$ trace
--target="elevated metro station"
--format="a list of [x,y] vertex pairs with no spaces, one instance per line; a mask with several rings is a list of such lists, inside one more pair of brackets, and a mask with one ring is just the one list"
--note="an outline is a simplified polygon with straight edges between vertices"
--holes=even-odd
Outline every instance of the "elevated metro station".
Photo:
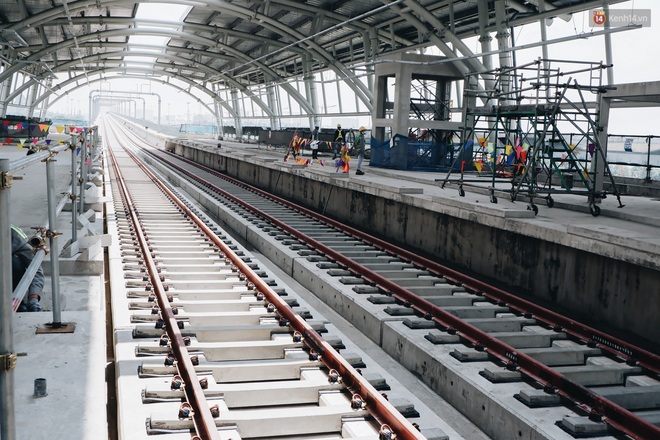
[[[653,438],[660,428],[660,332],[660,242],[660,146],[646,118],[622,116],[627,109],[654,111],[660,100],[660,79],[651,67],[624,81],[631,68],[617,65],[617,38],[649,34],[655,2],[560,0],[200,1],[159,2],[23,0],[0,4],[0,276],[0,439],[62,437],[87,439],[192,438],[370,439],[405,438]],[[152,156],[153,173],[197,211],[213,218],[216,236],[236,235],[229,247],[267,281],[263,290],[288,294],[314,329],[330,327],[329,341],[357,350],[350,369],[337,368],[347,383],[353,367],[392,385],[392,406],[402,413],[388,420],[391,408],[378,393],[365,393],[369,414],[349,398],[349,417],[322,380],[319,402],[323,416],[301,403],[301,420],[287,423],[286,408],[263,414],[274,430],[231,416],[233,388],[219,382],[205,393],[221,401],[215,424],[183,409],[171,419],[147,404],[168,400],[195,403],[183,372],[184,394],[144,371],[161,371],[141,357],[163,355],[176,338],[159,336],[145,326],[165,320],[164,304],[153,308],[143,293],[169,282],[183,315],[176,319],[205,367],[214,361],[201,335],[205,328],[168,275],[142,281],[148,258],[130,238],[121,213],[132,211],[121,182],[139,181],[130,156]],[[409,269],[422,271],[405,293],[418,292],[421,303],[398,295],[385,276],[373,278],[335,256],[325,257],[300,239],[286,238],[265,220],[251,227],[252,214],[221,214],[237,200],[220,201],[198,189],[184,177],[187,160],[202,165],[206,174],[219,173],[324,217],[319,222],[347,228],[372,246],[353,258],[401,252],[403,275],[389,275],[406,282]],[[10,225],[22,228],[34,249],[33,266],[21,286],[12,285]],[[40,265],[45,274],[40,313],[14,312]],[[265,401],[283,385],[257,380]],[[290,337],[275,330],[271,341],[301,343],[294,327]],[[278,310],[259,322],[266,327],[285,316]],[[432,275],[451,285],[425,287]],[[365,152],[355,155],[361,133],[366,133]],[[237,393],[249,402],[253,387]],[[437,289],[451,293],[451,299],[437,298]],[[464,303],[482,310],[463,312]]]

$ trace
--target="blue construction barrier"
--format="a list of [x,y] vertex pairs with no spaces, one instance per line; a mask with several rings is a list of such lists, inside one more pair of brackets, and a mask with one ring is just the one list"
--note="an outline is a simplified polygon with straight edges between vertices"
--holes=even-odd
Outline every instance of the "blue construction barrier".
[[391,140],[379,141],[373,138],[371,140],[371,150],[370,167],[417,171],[448,171],[452,166],[460,168],[460,164],[454,164],[457,152],[455,145],[450,143],[432,142],[424,141],[397,134]]

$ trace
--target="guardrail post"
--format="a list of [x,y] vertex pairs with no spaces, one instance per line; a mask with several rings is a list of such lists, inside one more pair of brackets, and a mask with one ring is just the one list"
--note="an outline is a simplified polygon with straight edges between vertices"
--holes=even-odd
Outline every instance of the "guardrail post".
[[76,198],[77,200],[76,189],[77,185],[76,178],[76,151],[75,144],[71,143],[71,186],[71,211],[72,215],[71,219],[72,225],[72,236],[71,243],[75,243],[77,240],[77,209]]
[[51,283],[52,295],[53,320],[52,327],[61,327],[60,293],[59,286],[59,259],[58,255],[59,251],[57,241],[57,219],[55,191],[54,164],[53,166],[54,157],[52,154],[46,161],[46,174],[47,196],[48,213],[49,227],[47,233],[48,238],[49,236],[50,254]]
[[14,352],[12,322],[13,324],[13,312],[11,306],[12,285],[10,215],[10,198],[11,176],[9,172],[9,159],[0,159],[0,293],[0,300],[2,304],[0,308],[0,438],[4,440],[16,440],[15,423],[14,396],[14,383],[13,368],[15,364],[16,356]]
[[651,163],[651,144],[653,136],[651,135],[647,137],[647,154],[646,171],[646,175],[645,180],[648,182],[652,181],[651,180],[651,172],[652,168]]
[[80,169],[80,175],[79,180],[80,184],[79,199],[80,197],[79,212],[81,216],[84,212],[84,206],[85,192],[86,182],[87,166],[86,162],[87,150],[85,138],[84,134],[80,140],[81,145],[80,146],[80,158],[81,162]]

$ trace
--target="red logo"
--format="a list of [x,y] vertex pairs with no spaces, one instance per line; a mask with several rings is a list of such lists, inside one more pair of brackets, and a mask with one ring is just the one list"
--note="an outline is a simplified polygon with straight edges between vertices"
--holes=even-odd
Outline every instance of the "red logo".
[[593,14],[593,15],[592,19],[595,25],[604,25],[606,21],[606,15],[604,11],[602,10],[595,10]]

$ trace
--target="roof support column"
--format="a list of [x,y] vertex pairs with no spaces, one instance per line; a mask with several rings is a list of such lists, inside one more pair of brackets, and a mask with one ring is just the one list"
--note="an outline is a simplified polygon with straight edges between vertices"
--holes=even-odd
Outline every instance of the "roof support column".
[[268,106],[271,110],[272,115],[270,118],[270,126],[272,130],[279,130],[281,127],[281,121],[280,117],[281,115],[280,106],[279,106],[275,88],[276,86],[273,84],[269,84],[267,87],[267,96]]
[[6,117],[7,113],[8,104],[7,99],[9,95],[12,86],[13,80],[14,75],[9,75],[0,87],[0,117]]
[[239,142],[243,141],[242,140],[242,117],[243,113],[241,107],[241,101],[239,97],[239,93],[236,88],[232,88],[230,94],[231,92],[231,103],[235,113],[235,121],[236,137]]
[[[614,85],[614,74],[612,64],[613,64],[612,47],[611,34],[612,33],[608,32],[610,28],[609,19],[606,19],[604,26],[605,32],[604,34],[606,63],[608,67],[606,68],[607,76],[607,85]],[[606,17],[609,17],[609,6],[606,2],[603,6],[603,10]]]
[[34,114],[35,107],[34,106],[35,99],[37,95],[37,89],[39,85],[39,84],[35,82],[29,89],[28,94],[27,101],[29,104],[28,111],[28,115],[27,113],[28,118],[32,118]]
[[312,58],[307,54],[304,58],[304,75],[303,79],[306,93],[306,99],[313,109],[313,113],[309,115],[309,125],[312,130],[317,125],[319,125],[319,112],[317,94],[316,85],[314,81],[314,76],[312,72]]
[[220,99],[218,90],[219,86],[217,85],[213,85],[214,93],[213,101],[214,107],[214,114],[216,121],[217,130],[218,136],[218,140],[224,139],[224,123],[222,115],[223,115],[222,110],[222,104]]
[[[509,39],[510,35],[507,24],[506,9],[506,2],[494,1],[495,9],[497,34],[496,35],[498,42],[498,50],[500,50],[499,59],[499,65],[500,69],[513,66],[511,54],[509,50],[511,46]],[[503,75],[500,80],[501,81],[500,88],[503,94],[508,97],[511,90],[511,80],[509,75]],[[504,100],[500,100],[499,104],[502,105],[507,103],[508,99],[505,98]]]
[[493,54],[488,54],[491,50],[491,44],[492,38],[486,29],[488,25],[489,5],[488,0],[479,0],[478,7],[478,19],[480,36],[479,41],[481,45],[482,52],[487,55],[483,55],[482,62],[487,70],[489,71],[493,70]]

